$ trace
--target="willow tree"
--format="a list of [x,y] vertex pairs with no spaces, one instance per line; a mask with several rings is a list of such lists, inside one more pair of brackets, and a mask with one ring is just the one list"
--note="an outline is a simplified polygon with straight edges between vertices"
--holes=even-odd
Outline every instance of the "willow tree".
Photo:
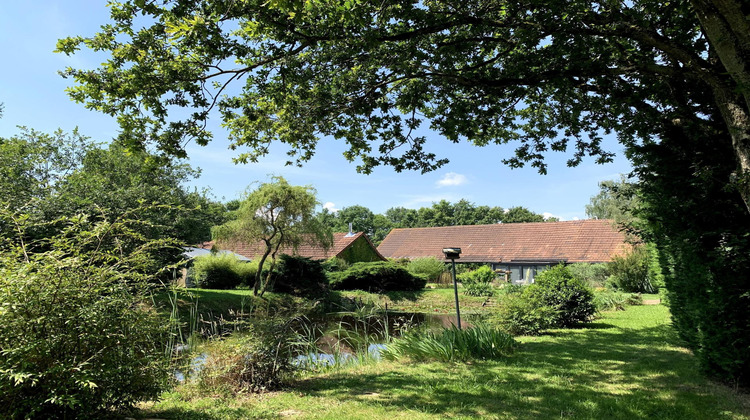
[[[260,254],[253,289],[254,295],[262,295],[272,287],[272,277],[278,253],[283,250],[294,252],[301,244],[309,244],[328,249],[332,244],[332,236],[329,230],[319,222],[314,210],[318,204],[314,189],[309,186],[291,186],[283,177],[274,177],[272,182],[263,183],[256,189],[248,194],[234,213],[235,219],[212,229],[214,239],[229,242],[237,242],[252,245],[259,244]],[[263,279],[263,268],[269,256],[272,261]]]

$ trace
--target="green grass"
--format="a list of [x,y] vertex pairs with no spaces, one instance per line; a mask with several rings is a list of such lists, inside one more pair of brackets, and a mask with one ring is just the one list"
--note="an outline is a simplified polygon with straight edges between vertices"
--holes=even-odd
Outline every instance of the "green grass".
[[[347,291],[337,292],[345,297],[366,303],[371,303],[383,308],[387,302],[389,310],[408,312],[423,312],[447,314],[455,312],[455,300],[453,288],[449,289],[426,289],[416,292],[387,292],[383,294],[377,294],[360,291]],[[490,308],[482,305],[488,300],[484,297],[465,296],[459,288],[459,303],[462,313],[484,313]]]
[[548,335],[537,337],[519,337],[521,344],[516,353],[507,360],[467,363],[441,363],[409,364],[383,361],[310,376],[301,380],[289,391],[224,399],[191,394],[186,387],[165,395],[163,400],[134,414],[135,418],[194,419],[216,419],[290,418],[305,419],[381,419],[406,418],[410,420],[454,418],[476,419],[536,419],[559,418],[594,419],[750,419],[750,397],[709,381],[698,372],[695,358],[681,346],[671,327],[667,307],[659,305],[629,307],[626,311],[610,312],[585,328],[554,331]]

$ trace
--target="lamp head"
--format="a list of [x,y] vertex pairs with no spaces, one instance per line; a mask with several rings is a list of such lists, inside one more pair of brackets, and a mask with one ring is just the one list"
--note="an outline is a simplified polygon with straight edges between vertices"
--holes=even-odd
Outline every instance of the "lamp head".
[[460,257],[461,252],[461,248],[455,247],[450,247],[446,248],[443,248],[442,251],[444,254],[446,259],[459,259]]

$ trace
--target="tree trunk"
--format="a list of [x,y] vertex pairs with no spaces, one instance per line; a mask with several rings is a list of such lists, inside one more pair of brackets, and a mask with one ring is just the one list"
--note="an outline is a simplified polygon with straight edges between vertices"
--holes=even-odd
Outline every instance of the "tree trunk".
[[750,22],[743,12],[743,2],[739,0],[691,0],[702,27],[722,65],[731,79],[721,86],[711,83],[716,102],[732,139],[732,144],[739,168],[737,187],[749,212],[750,210]]

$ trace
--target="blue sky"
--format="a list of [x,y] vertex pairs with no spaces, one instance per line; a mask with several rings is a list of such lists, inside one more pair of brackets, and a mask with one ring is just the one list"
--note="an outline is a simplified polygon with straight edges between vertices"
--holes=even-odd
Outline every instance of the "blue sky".
[[[613,138],[607,139],[606,147],[617,154],[614,163],[599,165],[588,159],[575,169],[564,165],[569,155],[557,153],[548,155],[548,175],[539,175],[534,168],[509,169],[500,161],[513,153],[514,145],[478,147],[467,144],[452,144],[436,134],[428,134],[428,150],[452,161],[440,169],[424,175],[416,172],[397,173],[388,167],[376,168],[371,175],[357,174],[355,166],[342,157],[343,144],[326,138],[318,144],[316,156],[302,168],[284,166],[284,148],[276,144],[271,154],[256,164],[236,165],[230,160],[236,152],[227,149],[226,136],[215,119],[211,124],[214,128],[214,140],[207,148],[191,144],[188,149],[191,165],[201,168],[202,176],[192,184],[199,188],[210,188],[217,199],[235,199],[255,182],[268,180],[268,175],[282,175],[291,183],[316,187],[319,201],[334,209],[360,204],[379,214],[395,206],[419,208],[443,199],[455,202],[463,198],[480,205],[507,207],[524,206],[535,212],[553,215],[565,220],[585,217],[585,206],[598,191],[598,183],[630,171],[630,166],[622,152],[622,148]],[[0,121],[0,137],[9,137],[19,132],[17,126],[25,126],[49,133],[59,128],[69,132],[77,126],[81,133],[101,142],[108,141],[117,134],[117,123],[110,117],[87,110],[69,99],[63,90],[71,84],[56,73],[66,67],[93,68],[105,58],[87,53],[69,57],[53,53],[57,38],[73,35],[90,36],[108,19],[106,1],[64,1],[36,0],[32,2],[4,2],[0,7],[0,47],[4,63],[0,68],[0,102],[4,103],[4,114]]]

